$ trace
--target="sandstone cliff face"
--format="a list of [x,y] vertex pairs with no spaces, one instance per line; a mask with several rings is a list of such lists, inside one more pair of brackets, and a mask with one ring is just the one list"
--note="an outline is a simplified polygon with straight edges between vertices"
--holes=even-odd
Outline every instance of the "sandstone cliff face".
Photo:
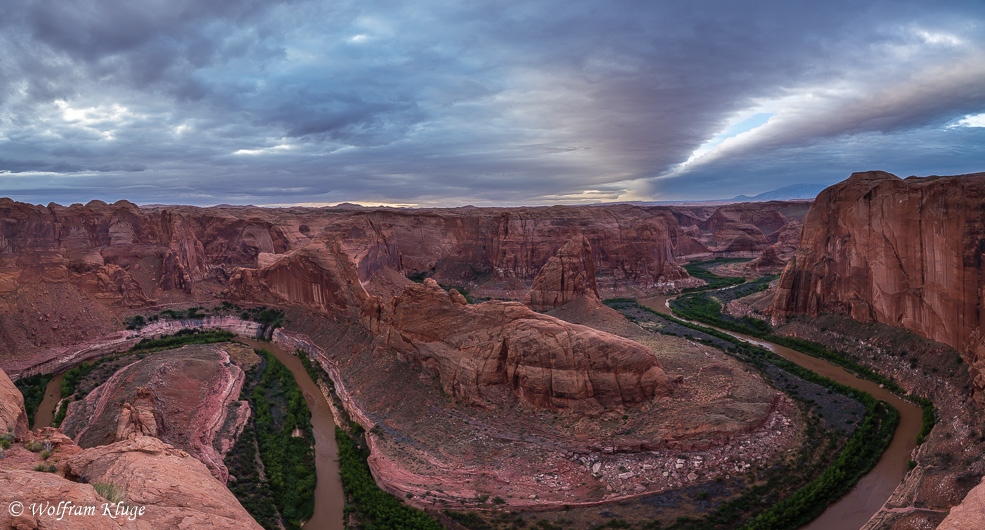
[[638,405],[656,396],[670,394],[671,385],[656,359],[650,351],[632,341],[536,313],[519,303],[493,301],[471,306],[446,292],[430,278],[423,284],[410,286],[392,302],[390,326],[385,344],[407,360],[427,368],[439,377],[443,390],[467,402],[477,404],[504,399],[512,395],[533,406],[589,412]]
[[[419,210],[223,207],[201,208],[178,206],[140,208],[128,202],[37,206],[0,198],[0,295],[13,295],[0,308],[0,358],[23,357],[31,351],[79,343],[116,329],[124,310],[159,304],[193,302],[219,295],[237,268],[267,268],[283,256],[329,236],[336,238],[356,265],[357,278],[365,282],[377,271],[388,268],[404,274],[426,273],[447,284],[469,287],[477,296],[522,298],[536,275],[561,245],[582,234],[590,242],[598,287],[608,292],[642,294],[669,291],[688,283],[689,276],[677,263],[681,257],[708,255],[710,247],[726,254],[760,252],[782,218],[795,219],[799,206],[786,203],[679,208],[620,205],[585,207],[423,209]],[[754,233],[736,233],[737,225],[757,227]],[[715,240],[717,230],[730,241],[724,245]]]
[[535,278],[531,289],[524,299],[524,303],[533,309],[539,311],[553,309],[581,297],[587,297],[595,300],[599,299],[595,278],[595,270],[592,260],[592,250],[588,239],[583,236],[576,236],[561,248],[544,266]]
[[348,317],[363,321],[366,325],[379,320],[379,300],[370,296],[360,282],[355,268],[339,242],[333,238],[328,237],[285,255],[261,269],[235,269],[230,277],[228,295],[232,299],[291,305],[306,307],[334,317]]
[[378,269],[388,267],[411,272],[431,272],[440,282],[456,284],[472,282],[476,285],[487,284],[487,289],[504,289],[513,279],[524,285],[520,295],[529,288],[529,283],[560,246],[581,233],[591,242],[599,282],[606,288],[633,286],[651,288],[665,282],[687,278],[686,272],[676,264],[676,255],[702,252],[703,247],[681,231],[674,218],[667,209],[659,207],[646,208],[622,205],[600,207],[502,208],[471,208],[408,211],[360,211],[341,216],[326,225],[324,231],[337,235],[357,264],[360,278],[367,279]]
[[29,429],[26,412],[23,397],[20,392],[7,375],[0,369],[0,435],[11,432],[19,436]]
[[885,172],[854,173],[850,178],[821,192],[805,219],[800,245],[783,272],[773,307],[776,314],[801,313],[815,315],[827,311],[841,312],[863,322],[872,321],[902,327],[970,353],[980,349],[971,336],[985,324],[985,312],[980,311],[985,297],[982,262],[985,249],[985,174],[901,179]]

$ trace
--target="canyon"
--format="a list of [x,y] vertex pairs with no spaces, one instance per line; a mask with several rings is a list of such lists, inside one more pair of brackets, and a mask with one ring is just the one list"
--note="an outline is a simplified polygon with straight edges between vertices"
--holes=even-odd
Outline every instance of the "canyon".
[[[331,379],[324,398],[365,432],[369,467],[378,486],[410,505],[433,512],[476,509],[476,498],[499,500],[481,510],[552,511],[601,506],[733,479],[755,451],[756,466],[774,467],[805,442],[807,419],[786,392],[711,344],[645,329],[602,302],[615,297],[640,300],[703,285],[683,265],[716,258],[744,258],[712,270],[748,278],[781,272],[768,289],[728,303],[731,314],[767,318],[781,335],[852,343],[863,363],[889,374],[910,392],[932,396],[946,414],[968,414],[985,404],[985,341],[981,332],[984,174],[901,179],[884,172],[864,172],[822,191],[817,200],[713,205],[418,209],[369,208],[139,207],[128,202],[37,206],[0,199],[0,429],[22,441],[55,441],[60,453],[54,474],[31,470],[43,460],[17,443],[0,462],[0,484],[30,494],[0,500],[43,499],[43,491],[58,489],[81,504],[100,500],[88,482],[124,483],[130,502],[158,508],[149,524],[239,527],[256,523],[224,485],[231,479],[222,459],[248,421],[250,408],[238,400],[246,369],[257,361],[249,347],[227,342],[152,353],[122,364],[106,381],[69,405],[63,426],[29,431],[23,398],[10,379],[53,373],[130,349],[145,339],[196,329],[223,329],[241,337],[266,339],[286,351],[303,350]],[[948,529],[977,524],[984,495],[977,466],[962,474],[940,454],[960,454],[949,433],[974,441],[977,423],[947,417],[912,457],[914,469],[869,525],[873,528],[915,529],[918,516]],[[852,323],[902,328],[960,351],[960,369],[937,363],[933,377],[921,367],[934,348],[912,348],[916,361],[854,328]],[[247,319],[247,310],[275,308],[284,316],[275,326]],[[179,493],[204,503],[195,514],[176,502]],[[931,500],[937,480],[959,485]],[[840,314],[837,335],[817,327]],[[36,525],[40,520],[0,519],[0,524]],[[181,476],[194,477],[194,484],[173,485]]]

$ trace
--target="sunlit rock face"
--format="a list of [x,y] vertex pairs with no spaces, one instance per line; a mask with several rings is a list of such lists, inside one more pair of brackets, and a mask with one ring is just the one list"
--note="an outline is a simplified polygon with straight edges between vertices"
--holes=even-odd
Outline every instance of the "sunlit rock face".
[[[874,171],[854,174],[848,179],[821,192],[805,219],[800,245],[783,272],[773,308],[777,315],[792,313],[815,315],[828,311],[842,312],[862,322],[872,321],[902,327],[967,352],[975,373],[982,374],[978,366],[984,348],[978,332],[985,324],[985,312],[981,311],[985,290],[982,274],[985,251],[985,173],[946,177],[907,178],[903,180],[886,172]],[[978,388],[985,388],[985,379],[977,375]]]

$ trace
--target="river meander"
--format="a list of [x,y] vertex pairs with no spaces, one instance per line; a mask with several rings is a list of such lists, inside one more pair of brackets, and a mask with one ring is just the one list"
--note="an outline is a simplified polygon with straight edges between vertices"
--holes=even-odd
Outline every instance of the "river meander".
[[[789,360],[820,375],[866,392],[896,408],[900,414],[900,421],[890,445],[877,464],[845,497],[833,504],[805,528],[811,530],[860,528],[879,510],[903,478],[922,422],[921,409],[915,405],[902,399],[875,383],[858,378],[838,366],[780,345],[727,330],[719,329],[737,338],[764,347]],[[302,391],[309,407],[315,441],[315,454],[317,479],[314,514],[304,527],[310,530],[342,530],[344,498],[340,476],[335,437],[335,421],[330,407],[321,391],[305,370],[299,358],[272,343],[239,337],[236,340],[254,347],[266,349],[289,368]],[[58,398],[62,376],[58,375],[48,383],[43,401],[37,412],[35,427],[50,424]],[[644,306],[665,314],[672,314],[667,303],[675,296],[659,296],[640,301]]]
[[[821,359],[766,341],[698,322],[693,323],[716,329],[740,339],[763,347],[811,371],[845,385],[862,390],[896,408],[900,415],[900,420],[891,443],[874,468],[864,476],[850,492],[837,502],[828,507],[821,515],[804,528],[814,530],[861,528],[881,507],[900,483],[907,471],[907,463],[916,444],[916,437],[922,426],[922,410],[917,406],[904,400],[873,382],[856,377],[842,368]],[[677,295],[655,297],[640,301],[642,305],[664,314],[672,314],[668,303]]]

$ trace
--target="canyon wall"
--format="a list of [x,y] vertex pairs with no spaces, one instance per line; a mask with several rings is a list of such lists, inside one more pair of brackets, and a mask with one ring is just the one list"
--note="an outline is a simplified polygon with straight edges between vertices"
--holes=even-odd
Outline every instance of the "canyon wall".
[[981,310],[985,293],[982,262],[985,255],[985,173],[957,176],[900,179],[889,173],[874,171],[854,174],[848,179],[821,192],[805,218],[800,245],[782,273],[773,307],[774,315],[797,314],[817,315],[829,311],[845,313],[862,322],[873,321],[909,329],[925,337],[947,344],[972,355],[983,349],[979,332],[985,323],[985,312]]

